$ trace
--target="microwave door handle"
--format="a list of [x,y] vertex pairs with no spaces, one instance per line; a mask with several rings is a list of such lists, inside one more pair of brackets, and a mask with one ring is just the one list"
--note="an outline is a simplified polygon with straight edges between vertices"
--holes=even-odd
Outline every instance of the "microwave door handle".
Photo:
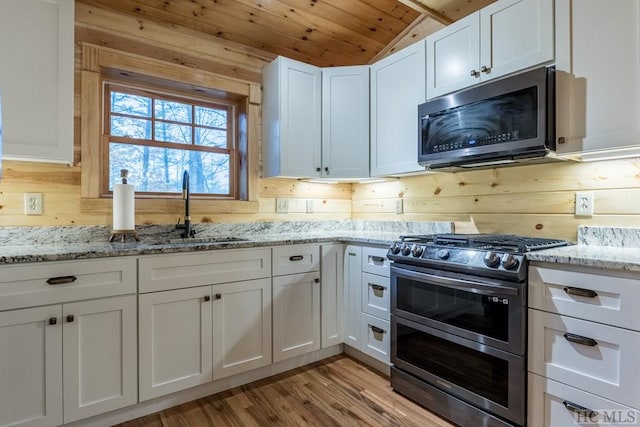
[[421,281],[427,279],[434,284],[456,290],[459,290],[484,295],[509,295],[518,296],[518,289],[513,287],[507,287],[491,285],[468,280],[448,277],[438,276],[426,273],[421,273],[394,268],[393,269],[399,274],[403,276]]

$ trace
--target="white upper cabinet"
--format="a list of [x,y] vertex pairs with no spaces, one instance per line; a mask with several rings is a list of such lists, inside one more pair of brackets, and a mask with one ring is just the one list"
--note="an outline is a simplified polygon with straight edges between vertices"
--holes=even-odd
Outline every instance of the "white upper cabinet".
[[1,7],[0,20],[0,91],[2,95],[3,133],[3,159],[30,160],[69,163],[73,163],[73,100],[74,0],[4,0]]
[[389,175],[425,171],[417,162],[418,138],[418,129],[417,106],[425,101],[425,42],[422,40],[379,61],[371,66],[371,113],[370,117],[371,129],[371,176]]
[[283,57],[279,57],[263,69],[263,177],[335,178],[360,178],[369,176],[369,66],[320,68]]
[[322,73],[322,176],[328,178],[360,178],[369,176],[369,66],[353,66],[345,67],[323,68]]
[[640,148],[640,3],[636,0],[620,0],[612,3],[602,0],[556,0],[556,60],[558,95],[557,99],[558,117],[558,153],[583,153],[582,158],[605,158],[610,153],[597,153],[600,150]]
[[263,102],[262,109],[263,124],[263,177],[321,177],[321,68],[279,56],[263,69]]
[[554,60],[554,19],[553,0],[502,0],[491,4],[483,9],[460,20],[427,37],[427,97],[432,98],[482,82]]

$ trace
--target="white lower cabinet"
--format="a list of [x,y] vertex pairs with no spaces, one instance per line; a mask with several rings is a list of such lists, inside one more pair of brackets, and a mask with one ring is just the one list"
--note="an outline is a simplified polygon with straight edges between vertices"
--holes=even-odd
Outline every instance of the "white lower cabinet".
[[343,294],[343,268],[344,246],[341,244],[330,244],[321,246],[321,348],[326,348],[330,346],[342,343],[344,339],[344,329],[343,325],[344,321]]
[[140,380],[139,387],[140,401],[146,400],[212,381],[212,317],[211,286],[199,287],[139,295],[139,356]]
[[212,305],[213,325],[213,376],[215,380],[271,364],[272,360],[271,296],[271,282],[269,278],[217,285],[213,285],[213,301]]
[[318,271],[305,273],[273,277],[273,332],[274,362],[278,362],[286,359],[320,349],[320,281]]
[[361,246],[349,245],[345,248],[344,259],[344,295],[345,321],[344,342],[354,348],[359,348],[361,340],[360,319],[361,321],[360,310],[361,302],[362,250]]
[[365,353],[377,359],[386,363],[390,363],[390,322],[364,313],[361,313],[361,343],[360,350]]

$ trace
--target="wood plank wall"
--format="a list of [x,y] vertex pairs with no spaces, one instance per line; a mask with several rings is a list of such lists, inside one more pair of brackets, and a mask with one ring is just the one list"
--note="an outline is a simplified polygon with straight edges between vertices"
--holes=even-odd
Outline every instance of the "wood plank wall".
[[[3,175],[0,181],[0,226],[102,225],[108,225],[112,223],[111,211],[103,208],[91,209],[92,204],[80,199],[80,179],[82,164],[80,153],[80,42],[87,42],[192,68],[202,69],[248,82],[261,82],[261,68],[275,57],[270,53],[195,32],[113,12],[88,0],[76,3],[75,107],[75,165],[71,167],[57,164],[3,161]],[[207,204],[194,201],[192,216],[194,223],[214,221],[222,222],[345,219],[351,218],[351,184],[329,185],[282,179],[260,179],[259,183],[258,212],[251,213],[223,208],[218,204],[208,210]],[[174,224],[182,214],[182,203],[177,201],[158,201],[153,204],[141,202],[136,214],[136,224]],[[32,216],[24,215],[24,196],[26,192],[43,193],[44,215]],[[275,213],[275,202],[278,197],[289,198],[289,214]],[[306,200],[314,200],[314,213],[306,213]]]

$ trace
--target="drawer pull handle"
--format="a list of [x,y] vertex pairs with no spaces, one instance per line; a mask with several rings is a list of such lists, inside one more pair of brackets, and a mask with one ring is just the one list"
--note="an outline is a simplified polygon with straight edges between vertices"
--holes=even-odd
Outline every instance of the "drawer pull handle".
[[594,339],[570,333],[566,333],[562,336],[564,336],[566,340],[575,343],[592,347],[598,345],[598,342]]
[[379,291],[383,291],[387,288],[385,287],[380,285],[374,284],[370,284],[370,285],[373,290]]
[[575,413],[578,413],[583,414],[587,416],[591,419],[597,417],[597,412],[594,411],[590,409],[574,403],[570,401],[566,400],[564,402],[563,400],[563,405],[569,410]]
[[304,256],[302,255],[293,255],[295,256],[290,256],[289,259],[291,261],[300,261],[304,259]]
[[48,319],[48,324],[51,325],[56,325],[57,323],[57,319],[56,317],[52,317]]
[[210,295],[205,295],[204,297],[204,301],[207,302],[209,302],[211,299]]
[[378,263],[384,263],[385,259],[384,257],[380,256],[371,256],[372,261]]
[[66,317],[67,322],[74,322],[74,315],[72,314],[68,315]]
[[569,295],[573,295],[591,298],[594,298],[598,296],[598,293],[592,290],[574,287],[564,287],[564,291]]
[[387,332],[383,329],[370,324],[369,325],[368,325],[370,328],[374,333],[383,334]]
[[47,284],[52,285],[66,284],[75,282],[78,278],[75,276],[60,276],[62,277],[57,277],[49,278],[46,282]]

